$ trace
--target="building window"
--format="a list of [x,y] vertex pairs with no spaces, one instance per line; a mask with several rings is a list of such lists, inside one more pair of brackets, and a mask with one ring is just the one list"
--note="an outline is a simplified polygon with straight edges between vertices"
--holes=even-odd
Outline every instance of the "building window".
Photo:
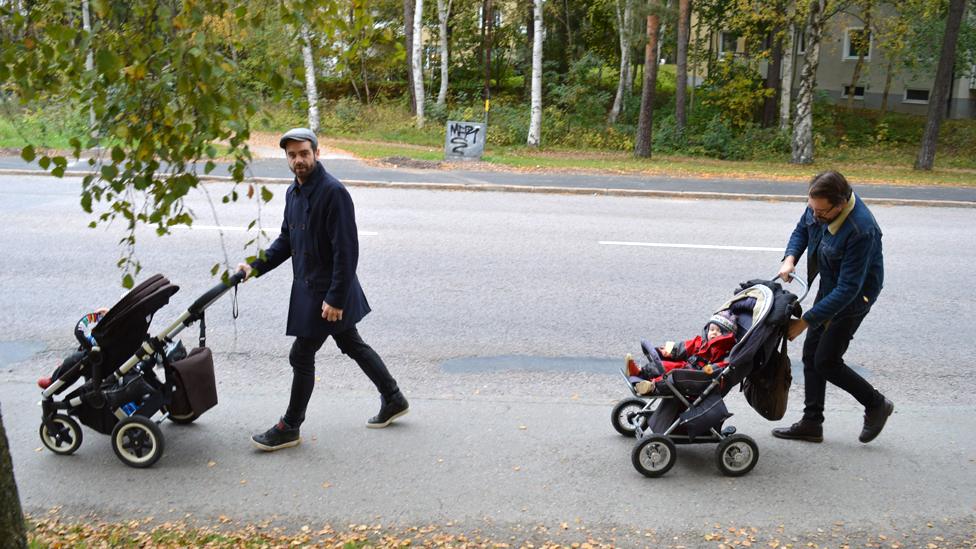
[[726,54],[730,54],[734,55],[738,53],[738,43],[739,35],[735,33],[723,31],[719,31],[718,55],[720,57]]
[[925,89],[906,89],[903,102],[908,103],[927,104],[929,101],[929,90]]
[[797,49],[797,55],[804,55],[806,52],[805,35],[805,31],[802,27],[798,32],[797,43],[798,44]]
[[[864,86],[854,86],[854,99],[856,100],[860,99],[863,100],[865,90]],[[841,93],[841,98],[847,98],[850,93],[850,86],[844,86],[844,87]]]
[[844,60],[856,60],[863,53],[865,59],[870,61],[871,55],[871,46],[872,39],[871,32],[862,28],[848,28],[845,33],[844,46]]

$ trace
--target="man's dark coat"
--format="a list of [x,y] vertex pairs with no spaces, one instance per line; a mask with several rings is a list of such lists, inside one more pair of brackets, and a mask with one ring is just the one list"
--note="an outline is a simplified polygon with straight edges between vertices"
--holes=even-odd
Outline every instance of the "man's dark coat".
[[[256,260],[252,265],[260,275],[267,273],[291,257],[294,277],[291,289],[286,335],[305,337],[320,337],[340,333],[354,326],[371,310],[356,275],[359,248],[354,206],[347,189],[318,162],[305,183],[300,185],[297,180],[287,189],[284,216],[280,235],[265,251],[265,258]],[[343,310],[342,321],[329,322],[322,318],[322,302]]]

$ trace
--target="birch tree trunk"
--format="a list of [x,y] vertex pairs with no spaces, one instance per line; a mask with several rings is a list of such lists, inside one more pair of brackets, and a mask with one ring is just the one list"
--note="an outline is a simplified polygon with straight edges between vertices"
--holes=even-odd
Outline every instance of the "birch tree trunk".
[[534,35],[532,57],[532,77],[530,123],[527,141],[527,145],[537,147],[541,139],[542,97],[542,58],[544,33],[543,22],[543,0],[534,0],[533,31]]
[[412,70],[416,113],[416,124],[418,128],[424,128],[424,101],[425,99],[421,57],[423,40],[422,31],[423,0],[416,0],[414,11],[413,28],[413,38],[412,61],[411,66]]
[[[618,27],[618,32],[621,55],[619,77],[617,90],[611,110],[608,116],[608,124],[614,124],[622,109],[625,95],[629,94],[630,90],[628,86],[631,48],[630,43],[630,36],[632,13],[632,0],[617,0],[615,4]],[[624,5],[621,11],[621,1]]]
[[780,113],[780,129],[784,131],[788,130],[790,126],[790,113],[792,97],[793,69],[793,62],[794,58],[796,26],[791,22],[788,26],[784,44],[781,74]]
[[[643,85],[640,112],[635,143],[635,156],[643,158],[650,158],[652,147],[653,113],[653,107],[658,69],[657,58],[659,35],[661,25],[659,16],[653,11],[647,17],[647,43],[645,47],[645,56]],[[657,0],[650,0],[648,6],[652,8],[656,7]]]
[[308,128],[313,132],[318,132],[320,121],[318,107],[318,97],[314,63],[311,39],[311,34],[306,23],[301,25],[302,50],[305,72],[306,90],[308,105]]
[[687,66],[688,48],[690,32],[689,26],[690,22],[691,0],[679,0],[679,5],[677,27],[677,43],[675,109],[676,126],[679,136],[684,134],[686,123],[686,101],[688,74]]
[[26,530],[17,488],[7,440],[3,423],[2,410],[0,410],[0,540],[6,540],[5,544],[17,549],[26,548]]
[[[83,30],[91,37],[91,25],[89,5],[88,0],[82,0],[82,18]],[[92,138],[97,137],[95,130],[95,114],[94,107],[91,103],[89,106],[89,126]],[[89,46],[86,56],[85,67],[87,72],[91,73],[94,69],[93,54],[91,46]]]
[[813,120],[812,114],[817,69],[819,62],[820,46],[825,20],[826,0],[809,0],[809,11],[805,32],[806,51],[800,77],[792,142],[791,162],[795,164],[808,164],[814,161]]
[[923,135],[919,153],[914,167],[920,170],[931,170],[934,162],[940,125],[946,109],[946,104],[952,81],[953,68],[956,60],[956,52],[961,23],[964,17],[967,0],[950,0],[948,13],[939,62],[928,107],[927,121]]
[[439,91],[437,99],[437,105],[441,106],[445,105],[448,88],[449,76],[449,66],[448,29],[448,19],[450,15],[452,0],[438,0],[438,8],[440,40],[441,78]]

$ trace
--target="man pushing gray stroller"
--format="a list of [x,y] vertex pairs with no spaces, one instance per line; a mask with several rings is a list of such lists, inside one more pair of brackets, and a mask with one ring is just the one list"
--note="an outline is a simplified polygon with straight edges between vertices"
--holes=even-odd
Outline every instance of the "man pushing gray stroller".
[[768,419],[779,419],[785,411],[785,391],[781,395],[781,403],[772,403],[768,384],[778,376],[788,389],[789,365],[786,356],[786,327],[790,318],[800,314],[799,302],[805,297],[807,288],[803,280],[794,278],[804,289],[800,298],[773,281],[753,280],[743,283],[733,297],[717,309],[706,325],[702,336],[673,348],[656,348],[642,341],[642,350],[648,362],[640,368],[630,357],[622,374],[633,396],[619,401],[614,407],[610,417],[613,427],[624,436],[635,436],[637,441],[631,452],[632,462],[637,471],[649,477],[657,477],[666,473],[676,461],[676,443],[718,443],[715,462],[722,474],[741,477],[751,471],[758,461],[758,446],[751,437],[737,433],[735,427],[723,425],[730,415],[723,398],[735,385],[741,385],[750,404]]

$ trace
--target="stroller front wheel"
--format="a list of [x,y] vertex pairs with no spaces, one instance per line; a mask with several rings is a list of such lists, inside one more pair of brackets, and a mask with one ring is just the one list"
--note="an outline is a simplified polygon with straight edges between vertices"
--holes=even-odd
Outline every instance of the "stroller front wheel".
[[69,455],[74,453],[80,446],[82,442],[82,432],[80,427],[76,421],[68,415],[62,414],[54,414],[50,422],[57,427],[53,430],[48,428],[48,424],[42,423],[39,430],[40,437],[45,447],[56,454],[61,455]]
[[628,398],[618,402],[611,411],[611,419],[612,425],[617,432],[624,436],[631,437],[635,437],[637,424],[642,421],[642,417],[637,415],[645,406],[645,402],[638,398]]
[[727,476],[735,477],[744,475],[751,471],[757,463],[759,455],[758,446],[752,438],[741,434],[734,434],[723,439],[718,445],[716,452],[716,460],[719,470]]
[[164,448],[164,441],[162,432],[158,425],[150,419],[143,416],[135,415],[125,418],[118,422],[112,432],[112,448],[119,459],[127,465],[136,468],[146,468],[152,466],[162,455]]
[[655,478],[664,475],[674,464],[676,460],[676,448],[674,442],[666,436],[659,434],[649,434],[637,442],[632,451],[632,462],[636,470],[647,477]]

